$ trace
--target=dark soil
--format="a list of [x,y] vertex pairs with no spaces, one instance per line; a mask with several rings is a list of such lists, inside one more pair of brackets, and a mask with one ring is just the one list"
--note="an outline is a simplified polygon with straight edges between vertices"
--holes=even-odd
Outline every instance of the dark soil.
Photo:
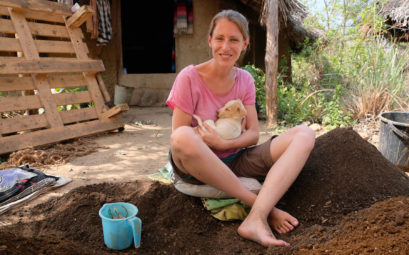
[[[105,183],[80,187],[57,199],[52,200],[25,211],[13,210],[0,216],[0,223],[10,216],[19,216],[20,223],[0,227],[0,254],[325,254],[360,254],[364,253],[385,254],[409,254],[409,178],[404,172],[390,163],[371,145],[350,129],[337,129],[318,138],[315,147],[300,176],[280,202],[279,207],[289,212],[298,218],[302,224],[294,231],[278,237],[292,243],[291,248],[263,247],[255,243],[242,239],[235,231],[241,222],[222,222],[212,218],[202,205],[200,199],[189,197],[178,192],[172,186],[154,182],[141,181],[117,184]],[[113,251],[104,246],[101,220],[97,212],[103,204],[118,201],[133,203],[139,208],[139,217],[143,220],[142,243],[139,249],[129,248],[124,251]]]

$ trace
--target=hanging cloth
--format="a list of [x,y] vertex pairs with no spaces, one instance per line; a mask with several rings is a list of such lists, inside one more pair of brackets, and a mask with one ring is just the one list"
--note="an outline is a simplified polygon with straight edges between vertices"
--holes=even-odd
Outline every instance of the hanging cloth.
[[175,5],[174,18],[174,35],[189,34],[193,34],[193,0],[174,0]]
[[97,0],[98,20],[98,29],[99,33],[97,41],[97,45],[104,45],[108,43],[112,38],[111,14],[110,11],[110,4],[109,0]]

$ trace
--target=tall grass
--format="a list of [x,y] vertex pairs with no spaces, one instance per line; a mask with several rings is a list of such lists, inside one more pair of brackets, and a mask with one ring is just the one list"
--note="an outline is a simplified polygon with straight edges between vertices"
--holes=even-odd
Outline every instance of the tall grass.
[[355,117],[359,118],[367,116],[369,114],[375,116],[382,112],[392,110],[404,110],[408,107],[407,100],[408,93],[406,81],[408,77],[404,70],[408,67],[409,59],[409,48],[403,49],[396,44],[389,44],[379,40],[374,40],[362,44],[345,64],[346,70],[346,84],[351,96],[347,98],[346,102],[352,111]]

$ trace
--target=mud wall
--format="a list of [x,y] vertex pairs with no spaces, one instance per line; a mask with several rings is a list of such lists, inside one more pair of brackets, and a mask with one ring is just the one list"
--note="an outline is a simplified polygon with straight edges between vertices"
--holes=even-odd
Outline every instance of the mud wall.
[[[113,33],[113,37],[111,42],[104,46],[96,46],[96,40],[90,39],[89,34],[85,33],[87,44],[90,50],[90,56],[94,58],[102,59],[106,69],[102,74],[106,86],[113,100],[114,97],[115,85],[117,84],[128,87],[134,88],[129,103],[130,105],[145,106],[164,105],[177,73],[185,67],[191,64],[198,64],[209,59],[211,54],[207,39],[208,27],[213,16],[222,9],[234,9],[243,13],[250,21],[250,29],[258,26],[258,15],[239,1],[231,0],[194,0],[193,7],[193,35],[178,35],[175,39],[175,51],[176,73],[152,74],[123,74],[122,69],[121,22],[127,22],[121,19],[121,9],[120,4],[121,0],[113,0],[111,10]],[[257,31],[250,31],[252,37],[258,36],[252,39],[250,50],[240,64],[255,63],[260,67],[264,67],[265,38],[256,39],[264,34],[258,27]]]

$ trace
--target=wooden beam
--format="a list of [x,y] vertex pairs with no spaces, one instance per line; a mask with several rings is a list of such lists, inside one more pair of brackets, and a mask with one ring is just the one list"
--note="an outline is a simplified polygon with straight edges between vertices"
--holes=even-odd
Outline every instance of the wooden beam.
[[278,5],[278,1],[274,0],[267,0],[263,3],[269,5],[267,6],[266,31],[267,35],[266,50],[265,60],[266,72],[266,80],[265,84],[266,94],[266,119],[267,125],[272,126],[277,125],[278,109],[277,86],[278,54],[278,38],[279,32]]
[[67,5],[49,1],[41,0],[0,0],[0,6],[14,8],[12,9],[17,9],[21,10],[28,9],[32,11],[41,12],[45,13],[45,15],[50,12],[52,13],[59,14],[65,16],[71,16],[72,14],[71,7]]
[[70,75],[64,74],[57,74],[55,75],[48,75],[48,78],[50,85],[51,88],[76,88],[80,87],[87,86],[87,84],[82,74],[68,74]]
[[0,133],[3,134],[7,134],[20,131],[33,130],[31,129],[43,128],[48,126],[48,122],[44,114],[40,115],[33,115],[23,116],[19,117],[19,116],[11,118],[3,119],[1,119],[0,129]]
[[63,93],[53,94],[54,100],[58,106],[63,105],[68,105],[85,103],[90,102],[92,101],[88,91],[81,91],[77,92],[71,92]]
[[37,47],[39,53],[66,53],[71,54],[75,53],[75,52],[71,43],[72,42],[67,41],[63,41],[43,40],[34,40],[35,43]]
[[17,77],[0,77],[0,91],[4,92],[9,91],[19,91],[30,90],[34,90],[35,88],[32,78],[27,76],[23,77],[19,77],[15,76]]
[[126,104],[121,104],[117,105],[105,112],[101,115],[101,118],[110,118],[116,116],[121,113],[125,112],[129,110],[129,106]]
[[35,146],[53,143],[80,137],[99,133],[118,129],[124,126],[120,120],[114,118],[112,119],[98,120],[60,127],[30,132],[14,136],[0,137],[0,155],[18,150]]
[[97,119],[98,117],[95,111],[95,108],[83,108],[81,109],[77,109],[66,111],[61,111],[59,112],[63,120],[64,124],[72,123],[89,120]]
[[0,74],[13,74],[50,73],[59,73],[86,72],[101,72],[105,70],[102,60],[84,60],[61,58],[51,58],[36,60],[26,60],[18,58],[8,57],[2,57],[0,60]]
[[68,27],[76,28],[80,27],[83,23],[95,13],[96,12],[87,5],[84,5],[74,13],[71,17],[67,19],[66,23]]
[[41,108],[42,106],[40,99],[38,95],[33,95],[32,96],[28,96],[6,97],[0,97],[0,110],[3,112],[16,111]]
[[65,38],[69,39],[69,35],[65,27],[66,26],[59,25],[55,25],[40,23],[32,22],[28,22],[30,30],[33,35],[44,36],[50,37]]
[[[48,22],[59,23],[64,24],[64,18],[62,15],[54,13],[50,13],[38,12],[26,9],[24,12],[25,15],[27,19],[36,20],[46,21]],[[0,6],[0,15],[9,16],[8,8]]]
[[[65,26],[59,25],[55,25],[40,23],[32,22],[28,22],[29,27],[33,35],[52,37],[63,38],[69,38],[69,35]],[[14,28],[12,21],[7,19],[1,19],[0,17],[0,32],[5,33],[13,34],[17,32]]]
[[[62,120],[58,113],[57,106],[53,100],[51,90],[47,78],[46,74],[41,74],[37,75],[31,74],[32,79],[35,86],[39,94],[40,99],[45,111],[45,115],[51,127],[56,127],[63,126]],[[20,42],[24,55],[27,60],[39,60],[39,55],[38,50],[34,41],[26,19],[23,12],[15,11],[9,8],[9,13]]]
[[96,76],[99,87],[103,95],[105,103],[106,102],[110,102],[111,100],[110,94],[109,94],[107,90],[104,82],[100,73],[97,73]]

